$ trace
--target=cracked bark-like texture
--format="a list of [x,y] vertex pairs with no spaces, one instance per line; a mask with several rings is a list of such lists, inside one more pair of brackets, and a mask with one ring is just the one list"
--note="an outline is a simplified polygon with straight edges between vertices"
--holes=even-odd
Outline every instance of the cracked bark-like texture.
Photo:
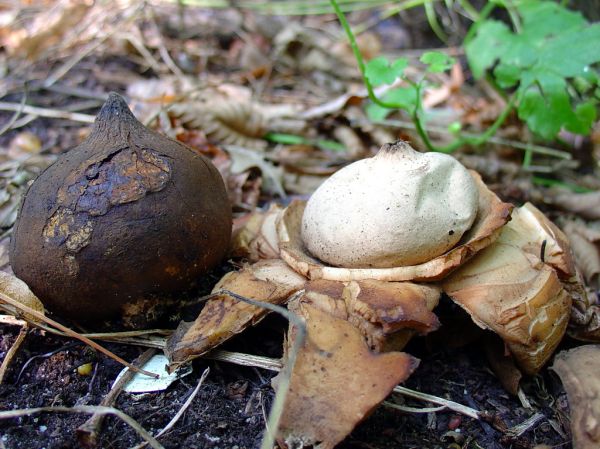
[[121,97],[113,93],[98,115],[89,139],[62,156],[36,179],[27,192],[14,231],[11,247],[11,259],[13,270],[51,310],[81,322],[113,318],[125,309],[140,311],[132,302],[159,303],[170,295],[187,289],[226,255],[231,233],[231,212],[224,185],[219,173],[207,159],[181,144],[148,129],[136,120]]

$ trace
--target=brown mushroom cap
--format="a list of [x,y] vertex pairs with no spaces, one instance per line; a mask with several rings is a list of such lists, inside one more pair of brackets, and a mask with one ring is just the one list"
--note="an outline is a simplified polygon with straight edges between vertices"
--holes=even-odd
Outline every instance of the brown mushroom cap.
[[90,135],[84,142],[63,155],[37,178],[27,191],[12,238],[10,255],[13,270],[50,309],[81,322],[113,318],[128,304],[164,297],[187,289],[226,255],[231,233],[231,211],[222,178],[210,161],[183,145],[148,129],[137,121],[121,97],[113,93],[101,109]]

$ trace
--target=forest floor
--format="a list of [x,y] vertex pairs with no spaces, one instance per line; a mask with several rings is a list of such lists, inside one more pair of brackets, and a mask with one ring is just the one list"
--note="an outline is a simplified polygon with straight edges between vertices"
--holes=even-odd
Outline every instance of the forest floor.
[[[0,184],[0,269],[10,273],[9,242],[19,203],[29,182],[62,153],[77,144],[88,134],[90,124],[110,90],[124,94],[140,121],[199,150],[210,157],[225,178],[236,219],[272,202],[287,203],[292,198],[306,198],[326,177],[352,161],[372,155],[383,143],[403,138],[419,148],[420,142],[410,119],[401,113],[392,114],[385,123],[373,123],[365,112],[366,96],[352,53],[334,15],[276,16],[249,10],[178,7],[175,2],[95,2],[45,1],[0,9],[0,99]],[[437,313],[443,326],[436,333],[412,340],[404,350],[421,360],[419,366],[403,386],[485,411],[488,419],[476,420],[450,410],[412,413],[381,405],[345,439],[340,448],[517,449],[572,448],[567,397],[559,378],[546,367],[536,376],[523,377],[518,396],[507,392],[488,358],[498,343],[491,334],[474,326],[467,314],[444,297]],[[113,405],[155,435],[173,418],[196,387],[205,368],[211,370],[183,415],[158,441],[166,448],[259,448],[274,395],[271,385],[272,371],[202,358],[193,361],[193,371],[163,391],[143,394],[121,393]],[[0,410],[99,405],[124,366],[75,339],[31,328],[9,365],[0,389]],[[357,41],[365,57],[409,55],[414,73],[420,72],[418,58],[426,49],[441,48],[460,61],[449,74],[440,74],[428,97],[432,129],[446,129],[449,123],[460,120],[468,130],[479,131],[491,123],[502,109],[502,100],[484,83],[471,79],[459,42],[441,43],[433,34],[421,9],[412,9],[384,20],[377,9],[349,14],[352,23],[370,25]],[[520,205],[530,200],[554,220],[572,219],[572,213],[550,201],[551,189],[533,181],[537,174],[522,167],[523,152],[511,144],[532,138],[516,117],[510,117],[498,134],[499,141],[477,149],[462,147],[456,154],[464,164],[479,171],[490,187],[504,200]],[[17,418],[0,419],[0,448],[81,448],[76,430],[90,417],[87,413],[29,413]],[[558,150],[574,155],[569,164],[539,159],[561,183],[578,182],[595,191],[600,187],[590,168],[597,164],[599,139],[577,139],[560,145]],[[224,344],[226,350],[280,359],[288,323],[280,317],[271,316]],[[122,420],[109,415],[99,431],[98,448],[134,448],[143,439]],[[7,356],[21,329],[6,319],[0,326],[0,360]],[[147,349],[139,346],[113,342],[103,344],[114,353],[131,362]],[[222,273],[234,269],[240,261],[225,262],[196,294],[206,294]],[[463,35],[469,23],[450,14],[446,23],[455,36]],[[410,407],[428,407],[432,405],[394,393],[392,401]],[[579,344],[566,336],[559,351]],[[302,136],[297,142],[284,142],[282,136]],[[442,131],[435,137],[444,144],[450,136]],[[174,329],[180,317],[172,317],[166,325]],[[90,373],[77,368],[92,364]],[[165,104],[180,106],[167,111]]]

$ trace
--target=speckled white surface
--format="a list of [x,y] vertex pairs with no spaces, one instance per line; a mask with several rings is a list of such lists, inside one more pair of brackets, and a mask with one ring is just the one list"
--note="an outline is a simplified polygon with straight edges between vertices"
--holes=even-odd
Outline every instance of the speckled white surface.
[[326,263],[352,268],[369,267],[382,268],[417,264],[442,254],[455,245],[472,224],[477,214],[478,194],[475,182],[465,167],[451,156],[438,153],[419,153],[402,141],[382,147],[375,157],[358,161],[338,171],[320,186],[308,202],[302,221],[302,238],[309,252]]

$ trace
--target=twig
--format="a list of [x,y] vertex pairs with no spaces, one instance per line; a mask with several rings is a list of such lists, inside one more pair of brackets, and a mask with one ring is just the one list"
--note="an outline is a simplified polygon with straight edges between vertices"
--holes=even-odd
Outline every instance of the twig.
[[22,97],[19,107],[15,112],[11,118],[0,130],[0,136],[4,134],[5,132],[9,130],[21,115],[23,113],[23,109],[25,106],[25,104],[27,96],[25,93]]
[[396,386],[393,391],[401,394],[405,396],[411,397],[436,404],[446,408],[478,420],[482,418],[479,411],[461,404],[435,396],[419,392],[400,386]]
[[0,384],[2,384],[7,371],[9,366],[26,337],[29,329],[27,322],[21,328],[19,333],[17,337],[11,347],[7,352],[3,361],[0,367]]
[[385,406],[406,412],[411,413],[433,413],[445,410],[447,408],[444,406],[434,407],[420,408],[410,407],[392,403],[384,400],[383,405]]
[[[175,415],[170,421],[160,432],[156,434],[155,438],[159,438],[172,428],[177,422],[189,407],[199,391],[209,373],[210,373],[210,369],[206,368],[202,374],[199,380],[197,385],[193,391]],[[134,447],[133,449],[140,449],[144,447],[148,443],[144,442]]]
[[71,57],[49,75],[44,82],[43,85],[46,89],[54,84],[65,75],[79,62],[105,42],[112,33],[110,33],[95,41],[89,43],[83,48],[78,49]]
[[[123,38],[129,41],[134,48],[140,53],[146,62],[149,66],[153,70],[157,73],[161,73],[161,68],[159,63],[145,46],[141,40],[131,32],[127,32],[122,35]],[[140,35],[141,33],[138,28],[137,30]]]
[[271,358],[221,350],[214,350],[205,355],[205,357],[210,359],[232,363],[238,365],[255,367],[277,372],[280,371],[283,365],[279,359],[273,359]]
[[21,111],[22,113],[34,115],[38,117],[56,118],[69,120],[86,123],[94,123],[95,117],[91,115],[85,114],[45,108],[27,105],[22,106],[22,105],[16,103],[0,102],[0,110],[9,111]]
[[505,431],[505,433],[513,437],[518,437],[525,433],[541,421],[547,417],[543,413],[538,412],[529,418],[525,421]]
[[45,412],[68,413],[79,413],[100,414],[105,415],[110,414],[118,417],[130,426],[154,449],[166,449],[136,421],[122,411],[112,407],[94,406],[75,406],[71,407],[59,406],[52,406],[50,407],[42,407],[26,409],[21,409],[6,411],[0,411],[0,419],[6,419],[17,418]]
[[[104,419],[104,414],[100,413],[94,413],[87,421],[76,429],[77,438],[81,445],[85,447],[96,447],[99,433]],[[132,379],[135,373],[131,370],[127,370],[121,377],[112,387],[108,394],[101,401],[100,406],[105,407],[113,407],[118,397],[127,383]],[[137,366],[142,366],[157,352],[153,349],[148,349],[132,363]]]
[[[0,293],[0,299],[21,311],[36,318],[39,321],[45,322],[52,326],[59,329],[69,336],[77,339],[81,341],[118,362],[135,371],[154,378],[158,378],[160,375],[149,372],[134,366],[120,357],[90,339],[55,321],[36,310],[33,309],[13,299],[9,296],[3,293]],[[30,322],[34,325],[38,323]]]

